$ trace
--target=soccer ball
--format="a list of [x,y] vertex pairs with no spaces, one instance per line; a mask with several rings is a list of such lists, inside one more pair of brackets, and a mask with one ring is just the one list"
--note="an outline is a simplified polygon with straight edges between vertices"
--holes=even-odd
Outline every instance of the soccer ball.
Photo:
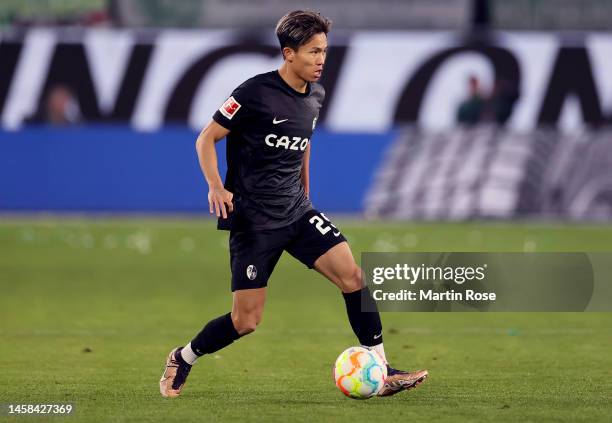
[[367,399],[377,394],[384,385],[387,374],[387,367],[382,358],[376,351],[363,347],[356,346],[348,348],[340,354],[335,363],[333,372],[335,383],[342,393],[350,398],[359,399]]

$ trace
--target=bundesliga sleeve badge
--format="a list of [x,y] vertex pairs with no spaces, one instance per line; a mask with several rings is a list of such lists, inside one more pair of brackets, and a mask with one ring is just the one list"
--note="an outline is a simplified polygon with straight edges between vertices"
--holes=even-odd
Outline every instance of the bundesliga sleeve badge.
[[223,104],[219,110],[222,115],[231,120],[240,108],[241,107],[240,103],[237,102],[233,96],[230,96]]

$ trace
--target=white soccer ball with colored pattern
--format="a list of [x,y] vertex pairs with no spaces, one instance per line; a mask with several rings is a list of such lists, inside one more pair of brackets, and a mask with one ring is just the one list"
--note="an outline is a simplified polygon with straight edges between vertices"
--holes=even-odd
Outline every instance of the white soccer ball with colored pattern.
[[348,348],[340,354],[335,363],[333,372],[335,383],[338,388],[343,394],[351,398],[358,399],[368,399],[377,394],[383,388],[387,373],[387,368],[385,363],[381,356],[375,351],[364,347],[357,346]]

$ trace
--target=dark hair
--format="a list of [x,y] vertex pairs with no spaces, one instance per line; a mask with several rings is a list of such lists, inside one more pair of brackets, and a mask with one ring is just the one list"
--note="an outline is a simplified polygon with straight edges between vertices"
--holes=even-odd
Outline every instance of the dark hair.
[[296,50],[301,46],[307,43],[310,38],[315,35],[321,33],[329,34],[331,26],[331,21],[318,12],[306,10],[295,10],[282,17],[277,24],[276,29],[276,34],[280,43],[281,51],[286,47]]

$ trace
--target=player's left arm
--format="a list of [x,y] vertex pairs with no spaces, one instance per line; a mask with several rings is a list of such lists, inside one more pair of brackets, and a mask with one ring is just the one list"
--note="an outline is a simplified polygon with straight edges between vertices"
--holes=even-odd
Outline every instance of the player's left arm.
[[311,143],[309,142],[304,153],[303,160],[301,175],[301,181],[305,191],[307,199],[309,196],[309,171],[310,151]]

